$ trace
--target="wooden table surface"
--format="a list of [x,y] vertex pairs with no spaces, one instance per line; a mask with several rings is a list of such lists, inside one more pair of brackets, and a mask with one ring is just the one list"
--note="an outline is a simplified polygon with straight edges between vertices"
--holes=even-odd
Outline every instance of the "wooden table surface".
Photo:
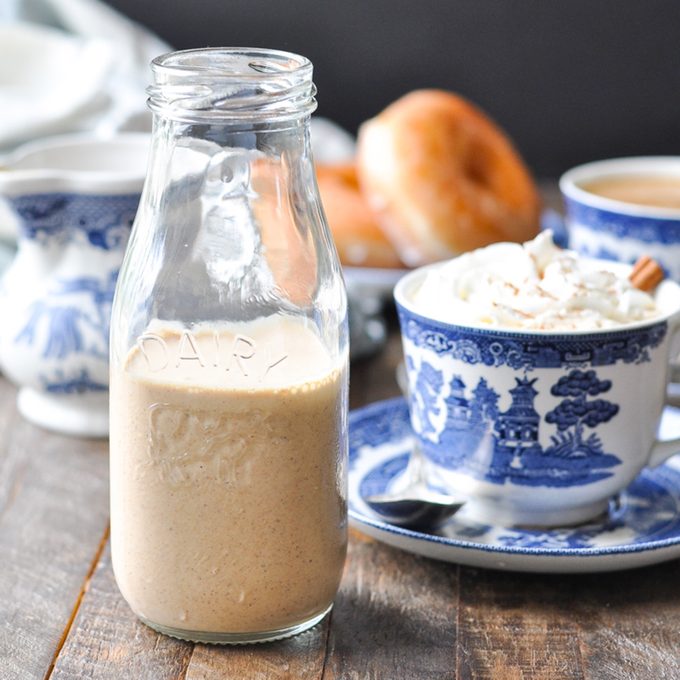
[[[248,647],[219,647],[181,642],[158,634],[137,621],[118,592],[110,565],[107,442],[69,438],[43,431],[24,421],[16,411],[14,387],[0,380],[0,679],[148,679],[269,678],[373,678],[594,679],[680,679],[680,561],[620,573],[570,576],[505,573],[441,563],[387,547],[353,530],[343,581],[331,616],[312,630],[286,641]],[[388,346],[378,356],[353,364],[351,378],[351,407],[398,394],[393,372],[402,353],[393,320]]]
[[[456,678],[494,680],[550,679],[635,680],[680,679],[680,560],[626,572],[569,576],[506,573],[442,563],[393,549],[352,530],[344,576],[331,616],[311,630],[290,640],[248,647],[220,647],[187,643],[164,637],[138,622],[118,592],[112,572],[109,549],[108,442],[65,437],[34,428],[17,413],[15,389],[0,377],[0,680],[31,679],[193,680],[218,678],[251,679],[384,679]],[[402,354],[393,314],[388,344],[381,353],[352,365],[350,402],[351,408],[399,394],[393,374]],[[547,205],[558,205],[554,187],[547,194]]]

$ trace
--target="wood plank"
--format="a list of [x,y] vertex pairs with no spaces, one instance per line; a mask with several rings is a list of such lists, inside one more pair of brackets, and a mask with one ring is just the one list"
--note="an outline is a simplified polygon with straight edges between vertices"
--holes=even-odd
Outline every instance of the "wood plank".
[[3,677],[17,679],[44,678],[70,620],[92,560],[108,523],[108,463],[106,442],[68,438],[43,431],[24,421],[16,412],[14,390],[4,379],[0,379],[0,531],[0,646],[0,667]]
[[232,647],[220,647],[204,645],[196,645],[185,676],[186,680],[221,680],[225,678],[246,678],[250,680],[320,680],[323,676],[325,652],[329,623],[328,617],[321,624],[293,638],[268,644]]
[[571,587],[575,610],[581,630],[581,651],[587,680],[638,680],[642,678],[675,680],[680,677],[680,655],[677,650],[680,639],[680,561],[674,561],[637,570],[608,574],[597,574],[581,577]]
[[110,549],[108,545],[90,582],[69,635],[56,662],[51,680],[69,680],[80,677],[107,680],[130,678],[137,680],[170,680],[176,678],[191,680],[218,678],[279,679],[320,678],[323,670],[328,622],[292,639],[261,645],[228,647],[194,644],[173,639],[157,633],[139,622],[119,593],[111,566]]
[[399,678],[438,679],[456,678],[455,661],[458,585],[458,567],[409,554],[378,543],[353,530],[349,554],[341,589],[332,614],[327,658],[324,679],[355,678],[370,679]]
[[680,562],[674,561],[666,564],[619,573],[563,576],[556,575],[516,574],[470,569],[461,569],[461,594],[459,636],[459,665],[461,678],[487,679],[498,678],[539,679],[636,680],[680,677],[680,659],[677,653],[677,642],[680,638],[680,596],[677,591]]
[[500,678],[511,680],[582,680],[584,676],[579,644],[579,621],[573,614],[575,589],[563,586],[569,577],[534,574],[519,574],[468,568],[461,568],[460,581],[460,608],[458,650],[458,664],[460,679],[493,680]]
[[95,677],[102,680],[131,677],[141,680],[160,680],[181,677],[187,680],[207,680],[226,677],[261,679],[330,678],[351,677],[356,669],[365,669],[359,677],[391,677],[454,678],[456,568],[402,553],[352,532],[348,563],[332,617],[319,626],[295,638],[270,644],[240,647],[194,646],[159,635],[137,621],[117,591],[110,565],[108,549],[94,575],[70,633],[55,666],[52,680],[64,680],[76,677]]
[[108,544],[89,583],[73,625],[55,664],[51,680],[71,680],[75,678],[96,678],[100,680],[118,680],[130,678],[136,680],[169,680],[183,677],[194,645],[161,635],[139,622],[119,593],[111,567],[110,548]]
[[[353,530],[348,560],[341,590],[332,616],[328,655],[324,678],[456,678],[455,656],[457,629],[458,567],[409,554],[381,544]],[[350,384],[351,408],[400,395],[400,391],[395,378],[396,369],[403,356],[399,327],[394,309],[388,310],[389,339],[386,346],[378,357],[353,365]]]

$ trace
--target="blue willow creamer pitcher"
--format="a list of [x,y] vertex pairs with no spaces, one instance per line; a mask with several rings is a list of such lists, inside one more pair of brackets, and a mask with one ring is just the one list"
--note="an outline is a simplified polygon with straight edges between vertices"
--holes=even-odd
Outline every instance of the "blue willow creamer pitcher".
[[114,287],[137,207],[145,174],[149,137],[143,134],[127,134],[104,140],[82,135],[54,137],[19,148],[0,173],[0,197],[7,202],[18,223],[18,251],[0,286],[0,300],[3,322],[0,326],[0,365],[6,376],[19,386],[18,407],[24,417],[41,426],[68,434],[105,437],[108,433],[108,340]]

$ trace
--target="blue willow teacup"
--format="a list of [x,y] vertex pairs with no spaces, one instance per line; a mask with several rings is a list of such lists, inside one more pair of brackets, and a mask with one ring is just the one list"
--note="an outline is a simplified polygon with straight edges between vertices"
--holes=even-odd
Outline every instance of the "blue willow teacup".
[[[565,202],[568,244],[570,248],[590,257],[632,263],[643,255],[649,255],[661,264],[671,278],[680,283],[680,157],[642,157],[611,159],[584,164],[568,171],[560,178],[560,188]],[[652,182],[656,179],[665,182],[677,182],[677,200],[673,206],[647,205],[604,197],[588,189],[597,183],[620,180]]]
[[[397,284],[395,291],[409,385],[409,404],[412,427],[434,478],[454,494],[468,497],[464,513],[472,519],[513,524],[553,526],[583,522],[605,511],[611,498],[627,486],[645,466],[656,466],[680,450],[680,440],[658,441],[656,435],[665,400],[672,340],[680,326],[680,285],[665,280],[654,295],[661,314],[653,319],[599,331],[500,330],[496,328],[445,323],[419,313],[411,297],[433,266],[412,271]],[[602,262],[601,266],[627,273],[630,266]]]

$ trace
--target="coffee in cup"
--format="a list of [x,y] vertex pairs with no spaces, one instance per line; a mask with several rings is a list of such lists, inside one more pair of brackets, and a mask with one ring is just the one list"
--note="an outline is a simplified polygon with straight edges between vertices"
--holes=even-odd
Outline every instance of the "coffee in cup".
[[561,177],[560,186],[566,209],[567,236],[569,247],[589,257],[633,263],[642,255],[649,255],[658,261],[673,280],[680,281],[680,157],[638,157],[599,161],[579,166],[570,170]]
[[665,209],[680,210],[680,177],[660,175],[614,175],[582,183],[581,188],[587,192],[608,199],[634,205]]

